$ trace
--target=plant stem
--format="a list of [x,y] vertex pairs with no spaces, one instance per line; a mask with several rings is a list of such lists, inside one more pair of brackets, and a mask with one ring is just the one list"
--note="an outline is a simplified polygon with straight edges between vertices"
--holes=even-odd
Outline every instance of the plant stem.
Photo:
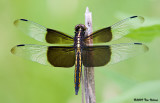
[[[84,67],[84,79],[85,95],[85,99],[86,103],[96,103],[95,91],[95,87],[94,72],[94,68],[92,67]],[[86,8],[85,17],[85,25],[87,28],[85,36],[86,36],[90,35],[93,31],[92,30],[92,13],[90,12],[88,7]],[[86,44],[90,46],[93,45],[93,40],[91,39],[87,41],[88,43]],[[82,95],[83,97],[83,94]]]

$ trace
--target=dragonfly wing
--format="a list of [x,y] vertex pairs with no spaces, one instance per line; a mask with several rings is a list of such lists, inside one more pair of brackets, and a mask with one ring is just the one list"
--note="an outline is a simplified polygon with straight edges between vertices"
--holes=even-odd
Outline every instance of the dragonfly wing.
[[44,42],[50,43],[53,44],[73,44],[74,42],[73,37],[63,33],[56,30],[49,29],[38,24],[34,22],[24,19],[19,19],[14,22],[15,26],[19,28],[20,30],[28,35],[33,38],[39,41]]
[[86,40],[91,38],[92,40],[93,38],[93,43],[104,43],[116,40],[121,38],[126,35],[130,32],[130,30],[134,29],[140,26],[140,23],[141,25],[144,21],[144,18],[140,16],[134,16],[127,18],[109,27],[101,29],[92,33],[92,34],[86,37],[85,37],[84,41],[86,41]]
[[107,64],[107,65],[114,64],[127,59],[135,56],[139,54],[141,54],[147,51],[148,51],[148,47],[145,45],[141,43],[123,43],[121,44],[117,44],[102,46],[96,46],[88,47],[84,48],[82,53],[83,53],[82,55],[83,65],[87,67],[94,67],[103,66]]
[[18,45],[12,48],[11,50],[12,54],[15,54],[16,55],[24,58],[27,59],[37,62],[41,64],[47,65],[51,65],[57,67],[72,67],[74,65],[75,61],[75,55],[74,48],[71,46],[46,46],[30,44],[21,44],[23,45]]

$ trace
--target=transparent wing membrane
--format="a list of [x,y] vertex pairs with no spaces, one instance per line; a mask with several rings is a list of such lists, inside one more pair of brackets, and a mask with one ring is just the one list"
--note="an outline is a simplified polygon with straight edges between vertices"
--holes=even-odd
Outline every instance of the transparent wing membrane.
[[120,44],[114,44],[110,46],[111,48],[111,53],[112,51],[111,58],[111,59],[109,63],[108,62],[108,66],[110,64],[114,64],[124,60],[128,59],[132,57],[134,57],[138,55],[142,54],[148,51],[149,49],[147,46],[141,43],[122,43]]

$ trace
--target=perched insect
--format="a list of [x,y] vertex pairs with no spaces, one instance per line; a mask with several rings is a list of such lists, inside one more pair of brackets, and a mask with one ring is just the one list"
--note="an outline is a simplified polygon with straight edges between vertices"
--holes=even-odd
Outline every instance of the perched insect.
[[88,46],[87,43],[88,39],[92,39],[93,40],[93,44],[98,43],[105,43],[113,41],[118,39],[121,38],[129,33],[130,29],[135,28],[144,21],[143,17],[139,16],[132,16],[121,21],[109,27],[104,28],[92,33],[88,36],[85,36],[85,32],[87,28],[82,24],[78,24],[75,28],[75,35],[74,37],[65,34],[56,30],[46,28],[29,20],[23,19],[16,20],[14,23],[19,29],[33,38],[37,40],[42,42],[46,42],[52,44],[68,44],[68,46],[64,45],[65,46],[46,46],[30,44],[24,44],[18,45],[12,48],[11,51],[14,54],[39,63],[41,64],[54,66],[55,67],[67,67],[65,68],[71,67],[75,65],[75,72],[74,76],[75,88],[75,93],[77,96],[79,89],[80,85],[80,81],[82,69],[82,64],[86,67],[97,67],[116,63],[134,56],[138,54],[143,53],[148,50],[148,47],[141,43],[126,43],[107,45],[96,45]]

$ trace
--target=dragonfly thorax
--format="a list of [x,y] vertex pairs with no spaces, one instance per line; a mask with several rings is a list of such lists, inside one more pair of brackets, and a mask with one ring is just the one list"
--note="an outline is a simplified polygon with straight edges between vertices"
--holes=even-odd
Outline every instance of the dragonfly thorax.
[[75,26],[75,34],[74,41],[74,45],[77,49],[78,46],[78,48],[82,47],[83,43],[82,42],[85,34],[86,26],[82,24],[79,24]]

